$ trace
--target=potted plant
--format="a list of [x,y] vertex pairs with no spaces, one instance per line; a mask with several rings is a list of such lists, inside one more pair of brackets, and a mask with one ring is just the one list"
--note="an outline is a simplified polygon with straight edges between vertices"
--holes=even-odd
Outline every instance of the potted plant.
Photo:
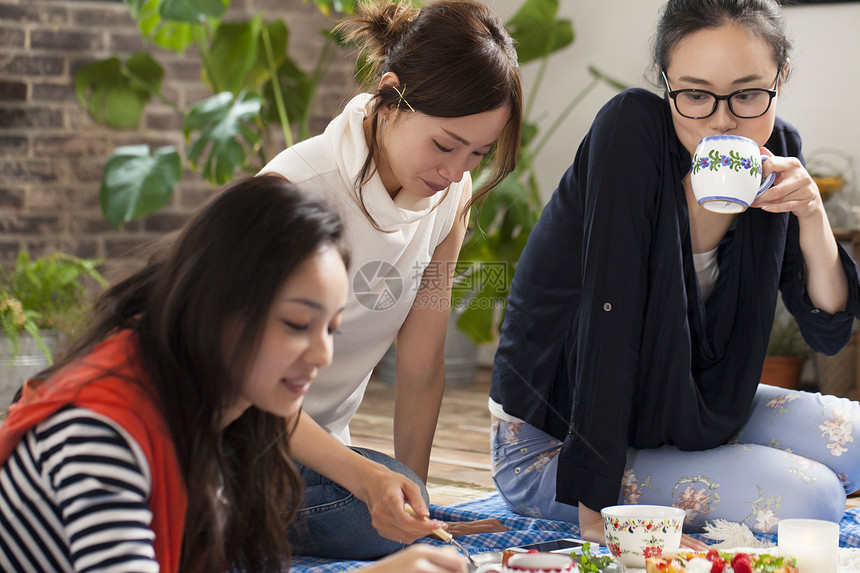
[[[531,119],[534,105],[542,84],[550,57],[574,42],[574,31],[570,20],[557,19],[558,0],[526,0],[506,25],[515,41],[520,65],[539,63],[539,68],[533,83],[525,88],[524,120],[520,145],[520,159],[516,169],[491,192],[483,203],[472,210],[469,232],[460,253],[452,301],[452,319],[460,330],[475,344],[491,343],[496,339],[503,317],[514,269],[529,236],[540,215],[544,202],[540,192],[534,161],[556,130],[590,92],[604,83],[621,92],[627,85],[608,77],[595,67],[588,67],[592,79],[568,102],[551,123],[551,128],[540,134],[536,123]],[[474,187],[481,187],[483,174],[480,168],[473,173]]]
[[854,175],[853,158],[848,154],[840,150],[831,148],[820,148],[809,153],[806,158],[807,169],[819,188],[823,201],[827,201],[845,187],[853,184]]
[[810,353],[810,349],[803,339],[798,326],[794,319],[780,302],[774,321],[769,340],[762,372],[761,383],[777,386],[789,389],[797,389],[805,362]]
[[53,362],[53,354],[63,336],[72,336],[81,324],[88,308],[87,293],[88,280],[103,286],[108,283],[97,269],[100,260],[78,258],[64,253],[55,253],[45,257],[31,258],[27,252],[21,250],[13,269],[0,269],[0,327],[3,335],[0,339],[0,408],[5,408],[15,391],[28,377]]

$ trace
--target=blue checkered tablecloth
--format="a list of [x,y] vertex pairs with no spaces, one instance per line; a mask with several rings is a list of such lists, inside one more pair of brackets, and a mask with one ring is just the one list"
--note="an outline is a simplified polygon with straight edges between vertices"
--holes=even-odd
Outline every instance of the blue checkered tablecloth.
[[840,546],[854,548],[860,547],[860,508],[851,508],[845,512],[840,523]]
[[[430,506],[431,517],[444,521],[469,521],[481,519],[497,518],[510,530],[506,532],[478,534],[462,536],[457,539],[471,555],[488,551],[499,551],[513,546],[579,536],[579,527],[573,523],[523,517],[510,511],[498,494],[495,493],[479,499],[447,506]],[[338,573],[360,569],[369,563],[361,561],[337,561],[312,557],[296,556],[292,561],[289,571],[293,573]],[[846,511],[840,525],[841,534],[840,547],[860,547],[860,508],[853,508]],[[761,534],[756,537],[776,543],[776,534]],[[443,545],[441,541],[424,538],[420,542],[435,545]]]
[[[497,533],[486,533],[463,536],[456,538],[470,554],[499,550],[523,544],[554,540],[566,537],[578,537],[579,529],[577,525],[565,522],[523,517],[510,511],[497,493],[475,500],[456,504],[449,506],[430,505],[431,517],[448,522],[498,518],[509,531]],[[297,556],[292,559],[290,573],[337,573],[359,569],[369,563],[360,561],[335,561],[313,557]],[[425,538],[418,542],[436,545],[444,545],[441,541]]]

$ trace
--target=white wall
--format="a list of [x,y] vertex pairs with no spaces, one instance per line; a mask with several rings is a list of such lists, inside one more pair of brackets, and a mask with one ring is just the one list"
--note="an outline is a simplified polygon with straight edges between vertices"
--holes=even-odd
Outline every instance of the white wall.
[[[779,103],[779,115],[796,126],[803,137],[805,154],[825,148],[835,148],[849,154],[853,158],[856,170],[860,170],[860,2],[784,7],[796,46],[792,69],[793,74]],[[573,44],[553,57],[531,117],[541,119],[541,130],[545,131],[565,104],[591,79],[586,70],[590,64],[631,86],[650,87],[646,77],[650,79],[650,42],[663,0],[560,0],[560,16],[572,20],[576,36]],[[538,158],[542,194],[548,198],[561,175],[572,161],[578,144],[602,104],[616,92],[604,85],[591,93],[562,125]],[[505,19],[512,16],[523,0],[484,0]],[[534,63],[523,67],[525,89],[528,97],[537,67]]]

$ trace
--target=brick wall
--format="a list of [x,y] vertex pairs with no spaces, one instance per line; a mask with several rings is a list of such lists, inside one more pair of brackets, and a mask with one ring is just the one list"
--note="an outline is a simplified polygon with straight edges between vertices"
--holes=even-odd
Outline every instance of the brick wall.
[[[180,226],[214,189],[197,175],[187,171],[169,206],[146,220],[133,222],[118,231],[102,219],[98,195],[103,165],[113,149],[121,144],[148,143],[152,148],[170,144],[184,148],[181,120],[167,105],[150,103],[139,129],[122,131],[108,129],[95,123],[79,106],[74,95],[74,74],[82,65],[115,54],[123,59],[143,46],[137,28],[123,3],[86,1],[0,0],[0,264],[8,264],[22,248],[36,256],[59,250],[85,257],[117,258],[129,248],[158,237]],[[282,18],[290,29],[289,53],[305,71],[310,71],[323,40],[318,31],[331,25],[310,2],[299,0],[233,0],[228,18],[239,19],[261,11],[267,18]],[[212,94],[199,80],[199,61],[191,51],[187,56],[157,49],[156,57],[165,68],[164,93],[183,108]],[[319,133],[353,90],[350,54],[340,53],[329,71],[315,103],[312,131]]]

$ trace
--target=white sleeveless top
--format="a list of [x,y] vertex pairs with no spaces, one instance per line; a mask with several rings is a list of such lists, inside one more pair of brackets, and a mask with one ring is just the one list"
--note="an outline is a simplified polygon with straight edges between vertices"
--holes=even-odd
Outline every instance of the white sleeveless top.
[[707,300],[719,275],[719,268],[717,259],[718,247],[706,253],[693,253],[693,261],[699,283],[700,291],[703,300]]
[[339,213],[345,224],[347,243],[351,253],[349,274],[351,290],[339,334],[335,335],[333,363],[322,370],[304,401],[304,410],[333,435],[346,444],[350,443],[348,424],[361,402],[372,370],[391,344],[411,309],[424,270],[428,265],[437,246],[447,237],[457,216],[462,194],[471,194],[471,179],[469,173],[448,189],[424,200],[401,192],[392,200],[377,173],[363,187],[364,204],[382,231],[376,230],[361,208],[355,186],[356,178],[368,154],[363,125],[370,94],[360,94],[349,102],[342,113],[329,124],[323,134],[297,144],[281,153],[263,168],[260,173],[276,172],[305,190],[319,194]]

